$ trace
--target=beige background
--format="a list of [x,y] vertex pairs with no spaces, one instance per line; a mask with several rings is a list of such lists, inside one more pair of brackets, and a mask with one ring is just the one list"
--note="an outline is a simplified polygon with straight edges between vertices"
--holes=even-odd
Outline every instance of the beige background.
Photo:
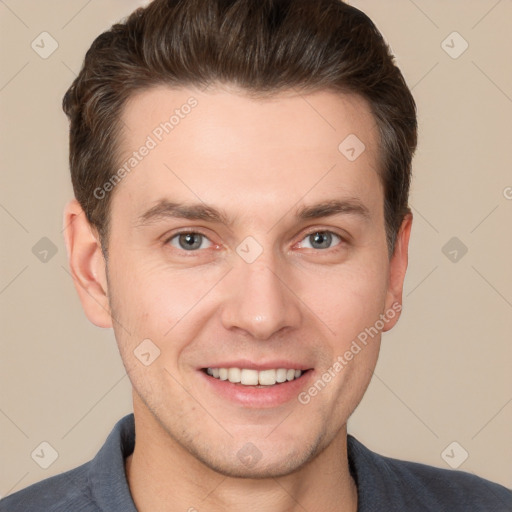
[[[512,153],[511,149],[512,119],[512,3],[508,0],[392,1],[364,0],[351,2],[369,14],[390,43],[419,106],[420,137],[411,200],[415,217],[411,246],[411,260],[405,287],[403,316],[398,326],[383,337],[383,347],[371,386],[349,424],[349,430],[375,452],[449,468],[441,454],[450,443],[457,442],[449,460],[459,462],[465,450],[470,455],[459,468],[512,487],[512,375],[511,369],[512,293]],[[6,495],[37,481],[81,464],[94,456],[117,419],[131,410],[130,388],[111,331],[93,327],[84,316],[68,272],[62,233],[62,209],[71,192],[67,161],[67,122],[60,106],[62,96],[81,66],[82,59],[93,38],[142,2],[131,0],[1,0],[0,55],[1,163],[0,214],[1,242],[0,309],[2,321],[0,364],[0,430],[1,448],[0,495]],[[47,469],[40,468],[30,455],[45,440],[58,452],[58,459]],[[43,30],[50,33],[60,46],[45,60],[30,47]],[[43,236],[55,243],[57,253],[44,264],[31,250]],[[451,262],[441,249],[454,236],[469,249],[457,262]],[[446,37],[456,30],[470,46],[456,59],[448,55],[464,48],[459,36]]]

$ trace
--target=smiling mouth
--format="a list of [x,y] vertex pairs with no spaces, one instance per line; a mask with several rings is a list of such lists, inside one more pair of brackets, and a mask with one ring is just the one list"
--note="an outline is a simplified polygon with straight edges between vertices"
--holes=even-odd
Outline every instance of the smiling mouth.
[[292,381],[301,378],[304,374],[311,370],[286,369],[284,368],[259,370],[240,368],[203,368],[202,371],[211,377],[223,381],[227,381],[234,384],[239,384],[244,386],[263,387],[268,387]]

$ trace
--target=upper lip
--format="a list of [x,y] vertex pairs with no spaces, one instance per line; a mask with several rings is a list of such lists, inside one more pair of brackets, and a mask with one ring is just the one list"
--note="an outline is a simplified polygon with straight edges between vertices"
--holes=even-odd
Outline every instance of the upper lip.
[[276,360],[260,362],[256,362],[246,359],[240,359],[233,361],[225,361],[212,363],[205,366],[202,366],[198,369],[209,368],[233,368],[250,369],[260,371],[271,369],[277,369],[281,368],[288,369],[295,369],[304,371],[313,368],[309,365],[287,360]]

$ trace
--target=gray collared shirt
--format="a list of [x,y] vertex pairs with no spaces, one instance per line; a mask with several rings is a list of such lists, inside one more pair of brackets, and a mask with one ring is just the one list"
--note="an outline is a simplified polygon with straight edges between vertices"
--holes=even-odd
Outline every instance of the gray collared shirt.
[[[465,512],[512,512],[512,491],[502,486],[465,472],[440,469],[431,466],[384,457],[371,451],[349,434],[347,440],[350,471],[356,482],[358,490],[358,512],[408,511]],[[134,414],[129,414],[119,421],[94,459],[87,463],[74,469],[39,482],[0,500],[0,512],[137,512],[126,479],[124,459],[133,452],[135,441]]]

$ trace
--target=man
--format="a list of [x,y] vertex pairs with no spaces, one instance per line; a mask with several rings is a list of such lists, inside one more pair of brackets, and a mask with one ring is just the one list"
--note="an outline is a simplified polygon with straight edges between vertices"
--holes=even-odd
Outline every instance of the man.
[[260,511],[511,510],[512,492],[473,475],[380,457],[347,434],[346,424],[369,384],[378,356],[381,332],[391,329],[399,319],[412,218],[407,202],[412,158],[416,145],[415,103],[379,32],[365,14],[337,0],[156,0],[97,38],[85,58],[84,67],[64,98],[64,109],[70,120],[70,164],[75,196],[64,211],[70,268],[85,312],[94,325],[113,328],[124,364],[132,384],[134,413],[120,420],[96,458],[83,466],[34,485],[0,501],[1,511],[195,511],[256,510]]

